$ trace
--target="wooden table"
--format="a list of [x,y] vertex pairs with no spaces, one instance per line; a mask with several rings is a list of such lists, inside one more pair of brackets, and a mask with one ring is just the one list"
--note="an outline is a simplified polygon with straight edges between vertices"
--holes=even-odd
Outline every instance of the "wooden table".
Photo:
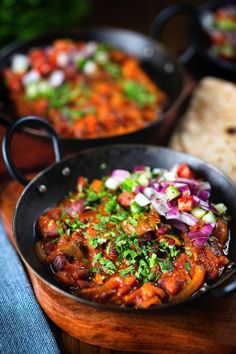
[[[180,311],[174,311],[168,314],[162,313],[154,318],[159,324],[161,331],[152,339],[158,343],[158,348],[155,353],[217,353],[236,353],[236,294],[233,294],[212,303],[208,302],[196,305],[188,306]],[[14,154],[17,164],[26,172],[38,170],[38,168],[49,164],[53,159],[53,155],[49,144],[35,139],[22,133],[17,135],[14,141]],[[1,180],[5,180],[5,185],[1,192],[1,197],[0,210],[4,226],[10,239],[12,240],[12,232],[11,223],[13,211],[17,200],[23,188],[15,182],[9,182],[9,178],[1,160],[0,167]],[[71,353],[94,354],[122,353],[117,351],[101,348],[84,343],[70,336],[57,327],[49,320],[50,325],[55,335],[62,353],[70,354]],[[5,130],[0,127],[0,140]]]

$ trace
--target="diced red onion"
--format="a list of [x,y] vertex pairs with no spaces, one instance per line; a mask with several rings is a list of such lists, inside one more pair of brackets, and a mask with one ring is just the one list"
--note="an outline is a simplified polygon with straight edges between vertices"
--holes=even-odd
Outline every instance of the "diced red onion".
[[48,81],[50,85],[50,86],[55,87],[56,87],[60,86],[63,82],[65,78],[65,75],[63,71],[61,70],[56,70],[51,73],[49,78]]
[[182,212],[180,215],[179,220],[186,224],[190,226],[194,226],[198,223],[198,219],[196,218],[192,215],[186,212]]
[[193,241],[194,246],[202,248],[205,244],[206,240],[206,238],[204,237],[201,237],[197,238],[197,239]]
[[187,225],[182,222],[178,220],[173,219],[169,221],[170,224],[176,228],[181,231],[186,232],[188,231],[188,229]]
[[174,182],[180,182],[185,183],[192,187],[196,187],[198,188],[200,184],[201,183],[196,180],[187,178],[176,178]]
[[217,213],[217,209],[207,201],[204,201],[199,198],[200,197],[194,196],[193,197],[194,203],[199,206],[203,209],[209,211],[213,211],[211,212]]
[[144,187],[139,185],[137,186],[135,186],[135,191],[134,189],[135,194],[142,193],[144,192]]
[[143,194],[142,193],[138,193],[135,197],[134,199],[139,206],[143,207],[149,204],[150,204],[150,200]]
[[154,189],[159,192],[162,190],[162,186],[156,181],[150,181],[149,186],[150,187]]
[[117,169],[113,171],[111,175],[111,176],[116,178],[120,180],[120,181],[124,181],[123,180],[130,177],[130,172],[126,170],[121,169]]
[[208,190],[199,190],[197,194],[197,195],[201,200],[206,201],[208,198],[209,200],[210,195],[210,191]]
[[176,207],[172,207],[174,208],[170,208],[167,212],[166,215],[166,219],[175,219],[179,218],[180,214],[179,210]]
[[112,177],[110,177],[106,180],[105,185],[108,189],[115,190],[119,187],[122,181],[121,182],[118,178]]
[[147,187],[145,188],[144,188],[143,192],[145,196],[149,199],[157,192],[151,187]]
[[215,225],[211,223],[207,223],[209,224],[205,224],[201,229],[194,231],[188,233],[188,237],[193,241],[195,246],[202,247],[204,247],[203,246],[207,240],[211,235],[214,229]]
[[190,196],[191,194],[189,186],[187,185],[181,184],[183,185],[178,187],[176,186],[180,192],[181,192],[182,196]]
[[154,198],[151,198],[150,201],[152,205],[156,212],[157,212],[161,215],[165,216],[165,215],[169,208],[167,204],[164,200],[158,200]]
[[145,171],[145,167],[141,165],[139,165],[135,167],[133,171],[136,172],[140,172]]

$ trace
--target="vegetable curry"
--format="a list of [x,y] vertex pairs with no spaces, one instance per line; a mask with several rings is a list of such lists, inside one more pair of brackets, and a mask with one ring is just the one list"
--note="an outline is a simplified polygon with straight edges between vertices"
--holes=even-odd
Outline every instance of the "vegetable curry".
[[166,95],[155,85],[144,71],[138,59],[105,43],[77,41],[63,39],[54,41],[50,46],[43,48],[34,48],[27,54],[17,54],[12,57],[11,66],[4,69],[3,74],[9,94],[10,100],[14,104],[17,115],[35,115],[48,118],[60,135],[64,137],[81,138],[91,138],[104,137],[124,134],[141,129],[158,119],[158,115],[166,100]]
[[59,282],[63,283],[74,294],[93,301],[139,308],[146,308],[164,303],[181,301],[197,293],[202,286],[212,282],[218,277],[229,262],[227,258],[227,245],[229,234],[225,205],[221,203],[214,204],[210,201],[211,187],[208,182],[195,178],[194,172],[185,164],[175,166],[170,170],[138,166],[131,172],[119,169],[101,179],[96,179],[90,182],[85,177],[79,177],[75,191],[68,196],[57,206],[45,212],[39,219],[36,226],[40,235],[36,242],[35,251],[40,261],[49,267]]

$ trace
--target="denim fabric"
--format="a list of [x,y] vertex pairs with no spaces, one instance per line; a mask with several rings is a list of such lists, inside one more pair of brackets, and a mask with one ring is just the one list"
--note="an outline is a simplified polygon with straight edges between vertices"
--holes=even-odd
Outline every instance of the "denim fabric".
[[9,241],[7,237],[0,221],[0,354],[55,354],[60,353],[57,344],[41,309],[36,300],[27,277],[19,259]]

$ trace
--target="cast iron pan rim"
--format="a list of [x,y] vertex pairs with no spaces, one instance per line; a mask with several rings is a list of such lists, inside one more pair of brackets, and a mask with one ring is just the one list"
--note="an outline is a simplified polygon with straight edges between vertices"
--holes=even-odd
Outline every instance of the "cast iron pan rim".
[[[143,128],[122,134],[114,135],[105,137],[85,138],[64,137],[60,135],[60,139],[65,142],[71,143],[82,142],[104,141],[105,143],[111,139],[115,138],[132,136],[133,134],[143,132],[156,125],[158,125],[168,117],[180,103],[184,95],[186,80],[186,73],[184,69],[180,64],[175,57],[163,44],[148,36],[134,31],[116,27],[102,26],[92,26],[90,27],[81,27],[81,29],[73,31],[59,32],[50,33],[46,35],[39,36],[25,41],[14,42],[4,47],[0,52],[0,66],[2,61],[6,60],[6,57],[12,55],[15,50],[21,50],[22,45],[34,45],[34,42],[43,41],[49,39],[49,41],[57,38],[71,36],[76,38],[77,35],[95,33],[104,33],[108,32],[117,33],[132,35],[142,39],[148,42],[155,48],[159,49],[168,55],[171,61],[178,70],[181,75],[183,83],[176,99],[172,103],[168,109],[156,113],[156,119]],[[33,129],[28,127],[23,129],[27,132],[47,139],[50,136],[46,132]],[[168,94],[166,91],[167,98],[168,100]]]
[[[113,145],[87,149],[64,158],[60,161],[48,167],[33,178],[25,188],[21,194],[16,205],[13,218],[13,231],[14,239],[16,243],[16,247],[19,254],[26,266],[28,268],[44,283],[55,291],[75,301],[85,305],[100,309],[109,311],[142,314],[153,312],[154,313],[164,310],[175,308],[196,300],[203,296],[208,294],[214,286],[214,284],[204,291],[198,293],[194,296],[179,302],[159,305],[145,309],[139,309],[132,307],[120,307],[116,305],[106,304],[88,300],[85,299],[72,294],[52,284],[42,276],[29,264],[20,251],[16,234],[16,217],[17,211],[21,203],[22,198],[32,186],[34,184],[46,173],[53,169],[60,164],[64,164],[75,156],[80,156],[92,151],[103,150],[121,147],[128,149],[137,148],[154,149],[157,151],[163,151],[169,153],[177,153],[177,154],[187,158],[192,157],[194,161],[205,165],[217,174],[224,178],[229,183],[234,187],[236,192],[236,186],[234,182],[220,170],[214,166],[192,155],[174,150],[169,148],[151,145],[137,144],[116,144]],[[236,272],[236,268],[235,268],[229,272],[228,277],[230,277]],[[226,280],[225,278],[222,283]]]

